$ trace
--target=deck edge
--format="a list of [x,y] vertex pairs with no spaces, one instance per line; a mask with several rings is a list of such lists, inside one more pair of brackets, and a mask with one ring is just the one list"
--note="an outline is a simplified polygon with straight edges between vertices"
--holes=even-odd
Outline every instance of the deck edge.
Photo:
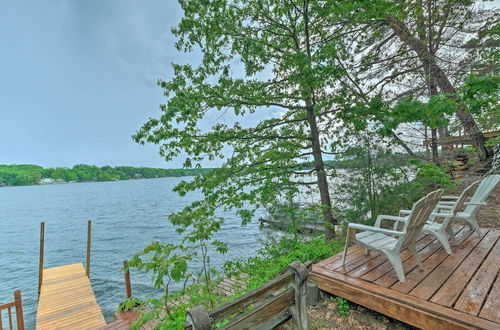
[[380,286],[354,278],[314,265],[310,274],[310,279],[317,283],[320,289],[349,300],[355,303],[376,311],[414,326],[426,329],[498,329],[500,324],[493,322],[458,311],[427,301],[414,297],[402,294]]

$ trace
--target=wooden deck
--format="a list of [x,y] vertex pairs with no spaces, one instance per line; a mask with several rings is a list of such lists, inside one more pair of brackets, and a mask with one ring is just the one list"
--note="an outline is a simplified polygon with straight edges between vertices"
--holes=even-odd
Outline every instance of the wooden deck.
[[36,329],[93,329],[106,325],[105,320],[97,303],[88,278],[82,264],[72,264],[43,270],[43,278],[36,319]]
[[454,253],[448,255],[437,241],[430,235],[422,237],[416,245],[423,260],[425,270],[419,270],[414,259],[406,249],[401,253],[406,277],[406,283],[398,282],[395,272],[385,256],[372,252],[367,256],[363,255],[364,250],[355,245],[349,249],[345,270],[341,264],[341,253],[313,265],[310,277],[323,290],[368,308],[417,327],[425,329],[500,329],[500,230],[484,229],[481,237],[466,227],[455,228],[456,239],[450,243]]

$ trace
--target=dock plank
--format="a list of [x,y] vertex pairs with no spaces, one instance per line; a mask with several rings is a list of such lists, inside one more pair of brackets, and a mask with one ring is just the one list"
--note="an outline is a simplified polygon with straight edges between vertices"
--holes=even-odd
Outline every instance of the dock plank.
[[43,270],[43,278],[37,312],[36,325],[36,330],[51,329],[92,329],[104,326],[106,324],[101,311],[97,303],[89,280],[86,275],[85,270],[82,264],[72,264]]

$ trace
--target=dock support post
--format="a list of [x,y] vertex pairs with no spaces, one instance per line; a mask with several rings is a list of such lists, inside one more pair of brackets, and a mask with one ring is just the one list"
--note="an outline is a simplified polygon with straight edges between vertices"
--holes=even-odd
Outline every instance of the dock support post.
[[126,259],[123,263],[124,267],[126,270],[124,274],[126,291],[126,298],[129,299],[132,297],[132,291],[130,277],[130,273],[128,267],[128,262]]
[[41,291],[41,287],[43,279],[43,274],[44,254],[44,236],[45,222],[41,222],[40,231],[40,240],[39,261],[39,270],[38,291],[38,299]]
[[295,290],[295,302],[294,306],[290,310],[296,327],[301,330],[305,330],[309,329],[308,325],[307,314],[306,290],[308,274],[308,270],[306,266],[300,262],[294,261],[287,267],[287,271],[290,271],[295,274],[293,286]]
[[22,303],[21,293],[19,290],[15,290],[14,293],[14,299],[16,312],[16,316],[17,326],[18,330],[24,330],[24,321]]
[[89,279],[90,277],[90,263],[91,245],[91,220],[89,220],[88,223],[88,228],[87,243],[87,247],[86,266],[86,274]]
[[306,293],[306,297],[307,305],[310,306],[316,306],[319,302],[321,299],[320,295],[320,291],[318,285],[315,283],[309,281],[307,282]]

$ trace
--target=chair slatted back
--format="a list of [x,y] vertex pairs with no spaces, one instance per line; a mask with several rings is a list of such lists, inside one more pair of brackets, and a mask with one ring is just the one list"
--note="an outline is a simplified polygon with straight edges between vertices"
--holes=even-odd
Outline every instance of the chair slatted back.
[[456,201],[454,205],[454,208],[451,213],[455,214],[454,215],[461,210],[464,205],[465,201],[466,203],[470,197],[476,192],[478,187],[480,183],[480,181],[476,181],[466,188],[459,197]]
[[398,243],[403,248],[412,242],[416,242],[419,237],[423,227],[442,196],[443,189],[439,189],[430,193],[426,196],[421,199],[414,204],[410,214],[404,228],[406,234],[402,237]]
[[[500,181],[500,174],[495,174],[493,175],[489,175],[484,178],[479,185],[471,199],[471,202],[476,202],[483,203],[486,199],[491,193],[495,187]],[[471,214],[479,209],[479,205],[470,205],[465,208],[465,213]]]

